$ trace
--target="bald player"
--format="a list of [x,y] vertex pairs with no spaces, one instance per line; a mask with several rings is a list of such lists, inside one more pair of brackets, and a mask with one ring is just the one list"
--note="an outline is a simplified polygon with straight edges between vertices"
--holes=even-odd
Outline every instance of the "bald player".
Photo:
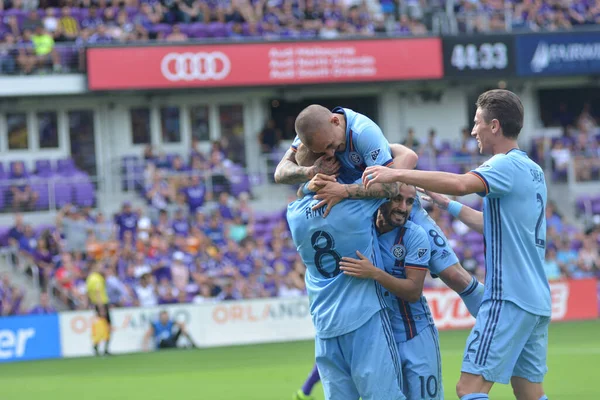
[[[329,214],[332,206],[345,198],[368,197],[362,184],[355,185],[367,167],[376,165],[389,166],[393,164],[395,168],[415,168],[418,158],[415,152],[402,145],[390,145],[378,125],[366,116],[347,108],[337,107],[331,111],[321,105],[309,105],[296,117],[295,128],[298,135],[275,170],[275,182],[285,184],[296,184],[306,182],[318,174],[331,175],[339,174],[338,181],[351,186],[344,186],[342,193],[333,193],[318,205],[328,204],[325,215]],[[298,166],[295,155],[300,143],[306,145],[309,150],[316,154],[324,154],[310,166]],[[379,186],[380,190],[395,190],[396,186],[384,185]],[[326,196],[327,189],[320,191],[319,196]],[[387,192],[387,197],[392,197],[395,192]]]

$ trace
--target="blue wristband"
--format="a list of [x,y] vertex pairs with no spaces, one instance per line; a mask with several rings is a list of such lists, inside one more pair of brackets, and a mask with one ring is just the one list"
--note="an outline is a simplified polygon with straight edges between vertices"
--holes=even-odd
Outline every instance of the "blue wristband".
[[307,195],[313,192],[308,189],[308,186],[310,182],[306,182],[303,187],[302,190],[302,192],[306,195]]
[[447,209],[450,214],[455,217],[459,217],[458,216],[463,206],[463,204],[459,202],[455,201],[451,201],[449,204]]

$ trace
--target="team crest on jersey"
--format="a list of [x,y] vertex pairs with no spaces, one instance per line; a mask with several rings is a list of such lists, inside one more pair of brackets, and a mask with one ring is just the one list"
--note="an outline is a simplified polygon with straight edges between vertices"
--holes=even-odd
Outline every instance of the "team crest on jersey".
[[362,162],[362,158],[360,154],[356,152],[350,152],[349,155],[350,160],[353,164],[358,165],[360,165]]
[[376,161],[380,153],[380,149],[377,149],[372,151],[371,150],[370,154],[372,161]]
[[406,250],[404,246],[402,244],[398,244],[394,246],[393,245],[392,252],[393,256],[398,260],[404,260],[406,254]]
[[425,248],[419,248],[417,254],[419,259],[426,255],[427,253],[427,249]]

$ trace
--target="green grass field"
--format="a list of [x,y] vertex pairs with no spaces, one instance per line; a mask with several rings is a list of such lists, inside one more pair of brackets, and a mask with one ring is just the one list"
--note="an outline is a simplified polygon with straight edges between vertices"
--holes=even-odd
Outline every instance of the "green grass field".
[[[196,399],[219,400],[290,400],[293,392],[300,387],[312,366],[314,348],[313,341],[195,350],[182,350],[98,358],[87,358],[16,363],[0,365],[0,400],[69,400],[73,399],[132,400]],[[600,321],[554,324],[550,328],[549,371],[546,381],[547,394],[551,400],[600,399],[600,386],[595,386],[600,358]],[[447,399],[456,399],[454,386],[459,376],[462,351],[468,331],[441,332],[445,392]],[[509,386],[498,385],[490,392],[493,400],[513,399]],[[315,388],[317,399],[323,399],[321,386]]]

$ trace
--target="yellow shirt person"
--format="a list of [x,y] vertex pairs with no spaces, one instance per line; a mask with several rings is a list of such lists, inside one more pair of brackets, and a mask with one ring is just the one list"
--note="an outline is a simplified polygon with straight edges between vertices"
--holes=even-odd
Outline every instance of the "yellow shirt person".
[[92,304],[97,305],[101,304],[103,305],[108,304],[108,296],[106,290],[106,282],[104,277],[98,272],[91,272],[86,281],[88,295]]

